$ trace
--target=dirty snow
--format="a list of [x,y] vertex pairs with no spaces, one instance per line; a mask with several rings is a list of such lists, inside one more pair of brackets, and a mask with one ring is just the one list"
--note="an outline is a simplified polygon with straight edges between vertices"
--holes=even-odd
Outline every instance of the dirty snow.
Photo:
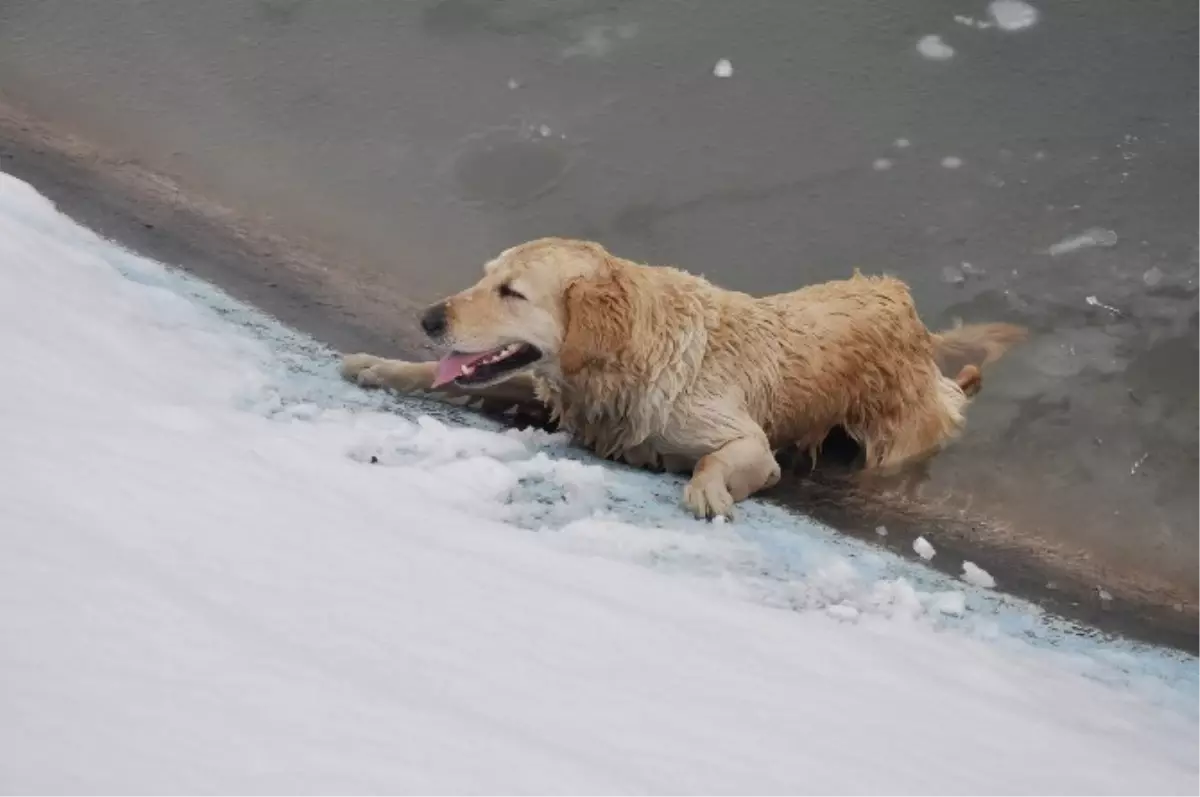
[[0,174],[0,322],[7,376],[0,388],[0,637],[0,781],[7,792],[885,792],[1194,792],[1197,776],[1196,659],[1132,643],[1084,636],[1019,601],[966,585],[758,502],[747,503],[736,524],[692,522],[678,509],[679,480],[600,465],[553,435],[507,432],[453,409],[365,394],[339,382],[332,353],[206,285],[114,246],[75,225],[26,184]]
[[936,550],[933,545],[926,540],[923,536],[918,536],[913,543],[913,549],[919,557],[927,561],[932,559],[936,555]]
[[944,42],[940,36],[933,34],[924,36],[918,40],[916,47],[919,53],[927,59],[936,60],[945,60],[951,58],[955,53],[954,48]]

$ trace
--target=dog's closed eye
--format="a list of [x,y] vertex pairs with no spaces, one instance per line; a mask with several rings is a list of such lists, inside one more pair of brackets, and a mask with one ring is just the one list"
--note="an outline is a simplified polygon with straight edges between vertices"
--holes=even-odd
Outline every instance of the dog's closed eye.
[[522,300],[526,298],[525,295],[513,289],[509,283],[504,283],[499,286],[498,291],[499,295],[503,298],[520,299]]

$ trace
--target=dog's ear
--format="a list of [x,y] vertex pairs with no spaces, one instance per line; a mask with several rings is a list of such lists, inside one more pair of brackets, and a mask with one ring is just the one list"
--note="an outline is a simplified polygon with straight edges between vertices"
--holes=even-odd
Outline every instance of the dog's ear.
[[570,282],[565,293],[566,327],[559,358],[562,372],[569,376],[589,367],[603,367],[619,359],[622,352],[629,343],[632,334],[633,312],[631,291],[618,272],[611,272],[601,277],[583,277]]

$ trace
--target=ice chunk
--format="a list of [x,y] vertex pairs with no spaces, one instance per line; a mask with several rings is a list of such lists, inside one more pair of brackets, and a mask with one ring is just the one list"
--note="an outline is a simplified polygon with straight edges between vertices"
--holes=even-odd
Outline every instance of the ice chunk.
[[941,161],[942,167],[949,169],[955,169],[960,168],[963,164],[962,158],[955,156],[946,156]]
[[964,561],[961,578],[968,583],[978,587],[990,589],[995,587],[995,580],[990,574],[970,561]]
[[922,536],[918,536],[913,543],[913,550],[923,559],[927,561],[932,559],[936,553],[935,547]]
[[954,48],[944,42],[940,36],[932,34],[925,36],[918,40],[916,47],[919,53],[924,57],[933,60],[946,60],[952,57],[955,53]]
[[722,58],[716,62],[713,71],[714,76],[721,78],[730,78],[733,74],[733,69],[730,59]]
[[993,0],[988,7],[988,13],[995,25],[1002,30],[1011,32],[1024,29],[1032,26],[1038,21],[1038,10],[1022,0]]
[[891,169],[893,165],[892,161],[886,158],[877,158],[872,165],[873,169],[877,171],[883,171]]
[[1049,247],[1045,252],[1053,257],[1073,252],[1082,249],[1092,247],[1111,247],[1116,245],[1119,237],[1115,231],[1097,227],[1086,229],[1083,233],[1065,239]]

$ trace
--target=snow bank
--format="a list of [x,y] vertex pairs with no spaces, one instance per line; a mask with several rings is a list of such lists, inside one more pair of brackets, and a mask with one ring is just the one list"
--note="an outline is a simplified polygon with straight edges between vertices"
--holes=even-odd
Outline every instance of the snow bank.
[[1194,792],[1197,784],[1196,660],[1140,646],[1083,639],[1023,604],[939,576],[762,504],[748,503],[736,524],[696,524],[679,512],[678,481],[600,465],[546,434],[505,432],[443,408],[366,395],[339,382],[329,352],[204,285],[99,239],[62,216],[27,185],[0,174],[0,333],[6,344],[0,395],[0,635],[0,783],[5,791],[331,792],[1009,791]]

